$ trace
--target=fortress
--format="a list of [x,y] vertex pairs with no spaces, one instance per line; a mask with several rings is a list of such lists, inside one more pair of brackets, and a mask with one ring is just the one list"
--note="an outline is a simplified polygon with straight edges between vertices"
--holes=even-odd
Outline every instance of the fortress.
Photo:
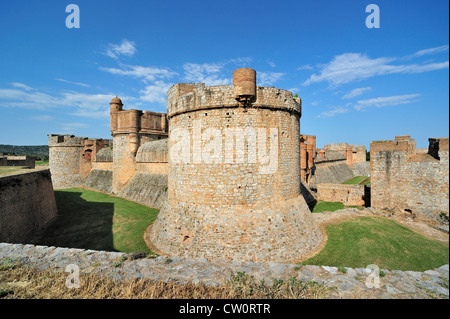
[[[110,103],[111,127],[112,140],[83,138],[69,135],[49,135],[50,167],[54,188],[68,188],[82,186],[113,194],[160,209],[160,213],[146,235],[154,250],[170,256],[221,258],[242,260],[287,262],[300,260],[318,247],[323,239],[322,234],[311,215],[308,204],[316,201],[315,191],[320,190],[330,198],[352,205],[362,205],[371,201],[364,186],[339,184],[355,176],[372,176],[372,207],[387,210],[406,209],[435,218],[437,213],[448,213],[448,139],[432,139],[429,150],[415,150],[415,141],[406,138],[398,141],[371,144],[371,168],[366,160],[365,146],[344,143],[328,144],[322,149],[316,149],[316,136],[300,134],[301,100],[287,90],[256,86],[256,71],[244,67],[233,72],[233,85],[207,86],[203,83],[179,83],[171,87],[167,94],[167,114],[136,110],[124,110],[122,101],[116,96]],[[411,202],[416,191],[425,196],[423,202]],[[392,194],[398,191],[403,193],[394,201]],[[434,191],[433,184],[437,179],[439,191]],[[417,173],[406,178],[410,169]]]

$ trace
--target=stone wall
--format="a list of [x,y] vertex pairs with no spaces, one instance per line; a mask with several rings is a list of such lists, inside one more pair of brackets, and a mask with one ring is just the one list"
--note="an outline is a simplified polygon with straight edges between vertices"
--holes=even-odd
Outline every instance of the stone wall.
[[81,174],[81,160],[84,144],[84,138],[82,137],[54,135],[49,135],[49,165],[52,176],[53,187],[56,189],[68,188],[81,186],[84,182],[85,178]]
[[112,170],[107,170],[93,169],[90,173],[86,180],[84,184],[84,186],[90,188],[103,192],[112,193],[112,181],[113,177],[112,174],[113,174]]
[[92,168],[92,163],[96,157],[96,153],[100,151],[104,146],[108,146],[111,142],[110,140],[100,139],[90,139],[83,137],[78,137],[71,135],[59,135],[51,134],[49,137],[49,165],[52,176],[53,186],[58,189],[78,187],[83,185]]
[[448,284],[449,272],[448,264],[435,269],[422,272],[393,270],[383,269],[384,276],[379,278],[379,287],[373,287],[365,282],[374,283],[373,270],[362,268],[346,268],[345,274],[336,267],[291,264],[218,260],[209,260],[205,258],[190,258],[161,256],[153,258],[142,258],[136,259],[132,254],[128,255],[124,253],[53,247],[0,243],[0,265],[9,265],[13,263],[20,267],[29,267],[29,269],[65,272],[69,265],[79,266],[80,284],[83,285],[85,275],[92,274],[116,280],[145,279],[167,282],[173,281],[180,284],[190,283],[195,284],[201,283],[210,286],[222,286],[229,282],[232,274],[240,273],[254,278],[257,283],[263,282],[269,289],[276,280],[290,281],[294,278],[305,283],[323,286],[325,292],[322,298],[345,299],[389,299],[396,298],[401,299],[448,298],[449,294]]
[[167,202],[168,184],[168,178],[167,174],[157,174],[153,173],[137,172],[122,190],[116,195],[134,201],[159,209]]
[[0,177],[0,242],[26,243],[34,237],[51,219],[57,215],[57,211],[51,178],[49,170],[41,170],[32,172],[8,176]]
[[354,176],[370,176],[370,161],[366,161],[364,162],[354,163],[352,169]]
[[406,210],[415,214],[436,218],[442,213],[449,214],[449,173],[448,150],[448,138],[438,139],[430,139],[430,150],[428,154],[416,153],[415,140],[409,137],[396,137],[396,140],[388,141],[378,141],[371,143],[371,176],[372,198],[372,207],[397,212]]
[[365,192],[364,185],[351,185],[339,184],[321,183],[317,185],[317,199],[325,201],[334,202],[341,202],[345,205],[350,206],[356,205],[357,206],[365,206]]
[[353,165],[356,163],[365,163],[366,161],[366,147],[362,145],[350,145],[350,146],[352,153],[352,159]]
[[336,161],[327,161],[316,163],[314,171],[309,184],[310,188],[317,188],[318,183],[333,183],[338,184],[350,179],[354,176],[352,169],[348,165],[345,160],[338,160]]
[[[4,166],[22,166],[31,168],[35,168],[35,159],[29,156],[7,156],[6,159],[6,161]],[[1,160],[0,162],[0,166],[2,166],[1,164]]]

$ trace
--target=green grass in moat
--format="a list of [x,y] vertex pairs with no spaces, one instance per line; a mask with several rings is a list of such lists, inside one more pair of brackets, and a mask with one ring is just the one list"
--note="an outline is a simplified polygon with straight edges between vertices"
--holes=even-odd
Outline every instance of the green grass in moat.
[[47,227],[35,243],[43,245],[65,247],[124,252],[126,253],[139,252],[152,253],[144,241],[143,235],[148,226],[152,224],[156,218],[159,210],[150,208],[146,206],[117,197],[102,193],[80,188],[55,190],[55,195],[58,211],[58,215]]
[[303,264],[322,265],[341,267],[364,268],[371,264],[375,264],[381,269],[421,271],[433,269],[449,263],[449,245],[427,238],[393,221],[378,217],[359,217],[336,224],[331,224],[325,227],[328,238],[325,248],[317,255],[303,262]]

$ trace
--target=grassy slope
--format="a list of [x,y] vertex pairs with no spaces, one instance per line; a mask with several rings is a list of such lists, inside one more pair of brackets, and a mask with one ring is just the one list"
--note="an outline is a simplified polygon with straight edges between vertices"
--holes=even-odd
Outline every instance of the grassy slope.
[[361,206],[345,206],[343,203],[339,202],[328,202],[320,200],[319,199],[311,211],[314,213],[327,212],[331,212],[342,209],[347,208],[352,208],[363,209],[363,207]]
[[17,174],[26,172],[28,171],[21,168],[23,167],[13,166],[1,166],[0,169],[0,176],[12,174]]
[[128,252],[150,252],[143,238],[143,234],[147,228],[156,218],[158,210],[154,209],[116,197],[101,193],[83,189],[55,190],[55,195],[60,216],[53,221],[41,236],[37,243],[44,245],[101,250]]
[[329,239],[325,248],[316,256],[304,262],[304,264],[326,265],[339,267],[340,266],[363,268],[370,264],[377,264],[380,268],[422,271],[439,267],[449,262],[449,246],[439,242],[429,239],[410,230],[393,221],[375,217],[361,217],[338,224],[327,225],[326,230]]
[[356,176],[352,178],[342,183],[342,184],[346,184],[357,185],[357,184],[364,185],[370,184],[370,178],[366,176]]

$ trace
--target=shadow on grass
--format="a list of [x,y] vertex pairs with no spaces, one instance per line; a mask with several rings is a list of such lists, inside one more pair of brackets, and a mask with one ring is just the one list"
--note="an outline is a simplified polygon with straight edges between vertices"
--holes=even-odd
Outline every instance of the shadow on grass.
[[112,227],[113,225],[114,203],[96,202],[84,200],[81,196],[82,192],[57,190],[55,194],[58,212],[58,216],[49,223],[49,224],[33,242],[34,244],[50,246],[88,249],[112,251],[118,251],[114,248]]

